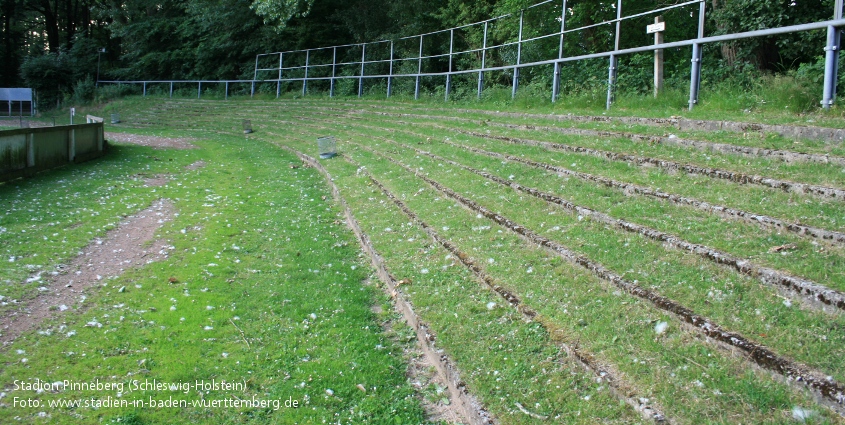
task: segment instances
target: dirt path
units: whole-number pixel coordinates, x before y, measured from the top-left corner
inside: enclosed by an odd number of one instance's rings
[[[105,285],[110,279],[119,276],[128,268],[137,267],[166,258],[171,247],[166,241],[157,240],[150,244],[159,228],[166,222],[172,220],[174,213],[174,206],[170,200],[157,200],[148,208],[128,217],[102,238],[97,238],[76,257],[70,264],[63,267],[61,273],[46,280],[41,288],[41,293],[34,299],[24,303],[20,308],[5,315],[0,326],[0,342],[4,348],[22,334],[37,328],[47,319],[64,314],[68,310],[79,310],[85,308],[85,290],[99,284]]]

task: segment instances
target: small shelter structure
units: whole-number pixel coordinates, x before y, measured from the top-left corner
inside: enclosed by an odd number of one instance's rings
[[[0,88],[0,116],[35,116],[35,107],[33,100],[32,89],[28,88]]]

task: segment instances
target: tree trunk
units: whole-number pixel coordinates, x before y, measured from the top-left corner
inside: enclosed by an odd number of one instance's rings
[[[721,42],[720,45],[721,56],[727,66],[731,67],[736,63],[737,57],[737,50],[736,45],[732,42]],[[712,0],[712,6],[713,10],[717,10],[721,8],[723,4],[728,2],[730,0]],[[727,27],[726,23],[716,20],[715,24],[718,30],[723,31]]]
[[[50,52],[57,53],[60,49],[60,39],[59,24],[56,13],[52,7],[49,0],[41,0],[40,4],[41,9],[37,10],[42,13],[45,19],[45,31],[47,35],[48,45]]]

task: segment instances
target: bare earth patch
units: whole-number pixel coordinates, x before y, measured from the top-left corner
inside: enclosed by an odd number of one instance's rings
[[[197,169],[205,167],[207,165],[205,161],[201,160],[200,160],[186,166],[185,167],[186,169],[191,170],[197,170]]]
[[[115,228],[107,233],[104,238],[97,238],[87,247],[59,274],[46,280],[41,292],[36,298],[25,303],[17,310],[11,312],[4,316],[0,328],[0,342],[5,347],[23,333],[35,329],[48,318],[62,314],[65,310],[80,309],[85,299],[84,291],[90,287],[107,282],[111,278],[117,277],[128,268],[141,266],[167,257],[171,246],[161,239],[149,244],[156,232],[166,221],[170,221],[174,214],[173,204],[168,200],[157,200],[148,208],[128,217]]]
[[[169,175],[154,175],[156,176],[146,178],[144,179],[145,183],[145,186],[150,187],[158,187],[166,185],[169,181]]]
[[[167,138],[163,137],[139,135],[122,133],[117,133],[105,132],[105,138],[110,141],[125,143],[129,143],[144,146],[152,147],[158,149],[170,148],[175,149],[193,149],[198,147],[191,142],[197,139],[189,138]]]

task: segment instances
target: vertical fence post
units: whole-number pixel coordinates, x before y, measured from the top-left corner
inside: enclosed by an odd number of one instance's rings
[[[255,87],[255,81],[257,80],[258,64],[259,63],[258,59],[259,55],[256,55],[255,68],[254,75],[251,87],[251,97],[254,97]]]
[[[282,77],[283,65],[283,53],[279,53],[279,65],[278,76],[277,85],[276,98],[280,98],[280,86]]]
[[[332,77],[330,80],[330,97],[334,97],[335,93],[335,87],[336,65],[336,59],[337,47],[333,47],[332,70]]]
[[[363,94],[363,79],[365,72],[365,62],[366,48],[366,44],[362,44],[362,51],[361,66],[359,78],[358,93],[358,97],[361,98]]]
[[[420,85],[420,75],[422,72],[422,66],[423,44],[423,35],[420,35],[420,44],[418,60],[418,70],[416,78],[415,89],[415,99],[419,99]]]
[[[226,100],[228,99],[229,83],[227,80],[225,83],[225,88],[224,99]]]
[[[701,43],[694,43],[692,51],[691,68],[690,93],[689,105],[688,109],[692,110],[698,101],[700,89],[700,76],[702,52],[701,51]],[[699,18],[697,38],[700,39],[704,37],[705,11],[705,2],[702,0],[699,4]]]
[[[482,95],[484,79],[484,70],[486,66],[486,51],[487,45],[488,25],[489,21],[484,21],[484,32],[482,49],[481,68],[478,74],[478,90],[477,96],[480,101]]]
[[[303,98],[306,95],[307,89],[308,72],[309,68],[310,56],[310,50],[306,50],[306,57],[304,74],[302,90],[302,94]]]
[[[201,97],[201,86],[202,82],[200,81],[198,81],[198,99],[202,98]]]
[[[828,110],[834,102],[836,94],[836,86],[838,78],[838,61],[841,36],[841,30],[832,26],[828,26],[827,31],[827,43],[825,49],[825,64],[823,94],[822,105],[824,109]],[[842,19],[843,0],[835,0],[834,19]]]
[[[173,90],[173,84],[172,80],[169,84],[169,97],[172,98]]]
[[[653,94],[656,99],[663,90],[664,74],[664,50],[659,48],[659,44],[663,44],[663,31],[656,31],[654,34],[654,41],[656,48],[654,52],[654,71]],[[664,21],[663,15],[655,17],[654,22],[656,24]]]
[[[516,65],[513,69],[512,98],[515,98],[516,92],[518,88],[519,72],[519,66],[521,62],[521,47],[523,30],[523,26],[524,10],[520,10],[520,14],[519,27],[517,47],[517,52]]]
[[[446,79],[446,83],[445,100],[448,101],[451,89],[453,65],[454,38],[454,29],[450,29],[450,39],[449,60],[448,73]]]
[[[394,60],[394,41],[390,41],[390,55],[389,70],[387,82],[387,86],[386,97],[390,98],[392,91],[392,79]]]
[[[561,72],[562,64],[561,62],[555,62],[554,68],[552,102],[555,103],[560,93]],[[562,0],[561,25],[559,43],[559,50],[558,59],[562,59],[564,50],[564,40],[565,22],[567,7],[567,0]]]
[[[147,96],[146,95],[146,82],[141,83],[143,84],[143,97]]]
[[[613,91],[617,75],[617,66],[618,60],[615,54],[611,54],[609,62],[608,85],[606,105],[606,109],[610,109],[614,99],[613,95]],[[619,50],[620,40],[621,10],[621,6],[622,0],[618,0],[616,8],[617,9],[617,13],[615,29],[615,33],[614,52]]]

